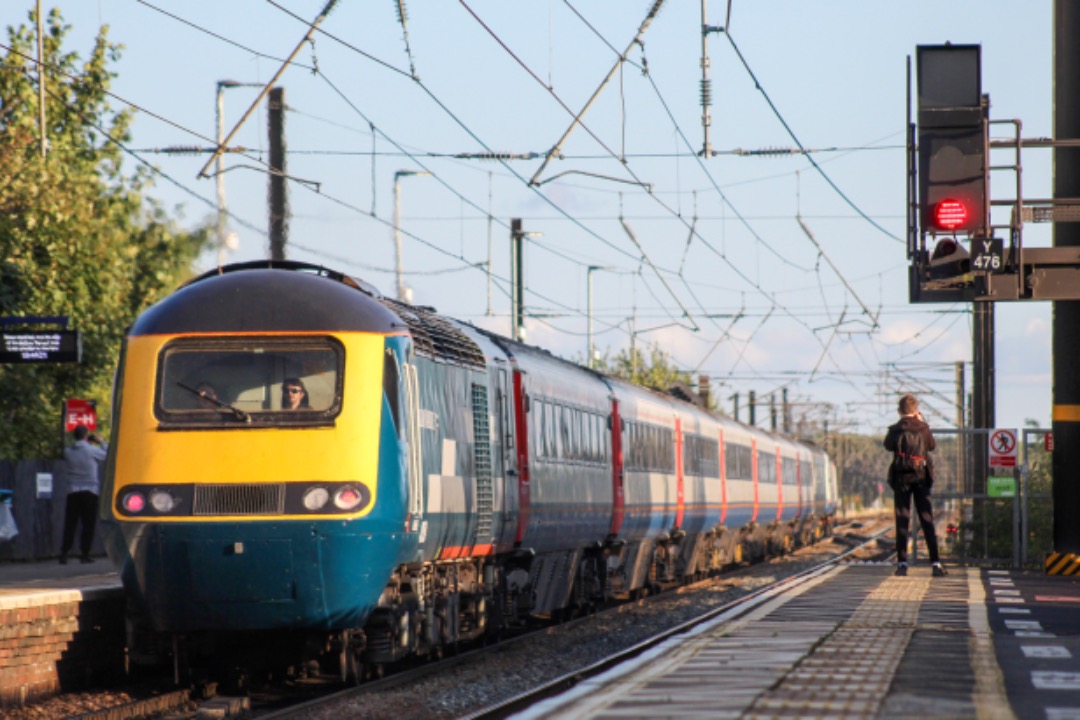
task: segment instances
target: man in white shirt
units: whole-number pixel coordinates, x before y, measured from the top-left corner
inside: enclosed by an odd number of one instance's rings
[[[64,529],[59,562],[65,565],[74,541],[76,526],[81,524],[80,545],[82,563],[93,563],[90,553],[98,511],[100,484],[98,463],[106,459],[108,446],[98,435],[89,432],[87,426],[79,425],[74,430],[74,444],[64,449],[64,458],[67,464],[70,490],[66,500]]]

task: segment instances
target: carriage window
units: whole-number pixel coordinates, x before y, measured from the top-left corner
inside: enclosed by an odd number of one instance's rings
[[[758,479],[760,484],[775,484],[777,480],[777,473],[776,456],[774,452],[765,450],[758,450],[757,455],[757,459]]]
[[[250,338],[227,340],[187,340],[169,344],[162,352],[159,362],[155,415],[165,424],[281,425],[286,424],[318,424],[330,422],[340,411],[343,380],[344,349],[335,339],[306,337],[289,339],[271,338]]]
[[[719,444],[717,440],[694,435],[686,435],[684,439],[683,460],[684,473],[688,475],[719,478]]]
[[[752,479],[752,452],[750,447],[745,445],[730,442],[726,444],[725,451],[726,474],[727,478],[732,480],[739,479]]]
[[[397,431],[399,439],[404,439],[404,428],[401,422],[400,399],[401,392],[400,376],[396,359],[393,351],[387,348],[384,357],[384,371],[383,378],[384,394],[388,403],[392,420]]]
[[[796,461],[791,458],[784,457],[782,460],[781,474],[782,472],[782,484],[789,485],[795,485],[799,482],[796,473]]]

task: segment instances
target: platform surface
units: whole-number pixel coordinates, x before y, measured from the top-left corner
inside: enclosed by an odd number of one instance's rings
[[[962,718],[1080,720],[1080,580],[1034,572],[952,567],[947,577],[933,578],[929,566],[912,567],[907,577],[895,577],[889,565],[845,565],[825,572],[799,587],[761,600],[750,613],[725,615],[513,717],[622,720],[632,718],[826,718],[903,719]]]
[[[21,562],[0,563],[0,599],[24,595],[71,591],[77,591],[86,599],[92,596],[122,592],[122,585],[118,575],[108,558],[97,556],[91,564],[82,564],[77,558],[69,560],[67,564],[61,564],[56,560],[29,563]]]

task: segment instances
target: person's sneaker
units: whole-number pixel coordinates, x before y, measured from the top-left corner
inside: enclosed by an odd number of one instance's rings
[[[80,557],[80,562],[84,564],[90,564],[94,562],[94,559],[89,556],[84,556]]]
[[[67,559],[66,555],[60,555],[58,559],[59,564],[67,564]]]
[[[903,563],[898,565],[895,572],[895,576],[902,577],[907,576],[908,567],[906,563]]]
[[[943,577],[947,575],[947,573],[943,567],[939,564],[934,564],[932,568],[932,577]]]

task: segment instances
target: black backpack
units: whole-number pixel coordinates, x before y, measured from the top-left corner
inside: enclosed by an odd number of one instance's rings
[[[925,476],[925,470],[927,463],[927,454],[922,433],[911,429],[903,429],[899,433],[894,461],[894,470],[899,475]]]

